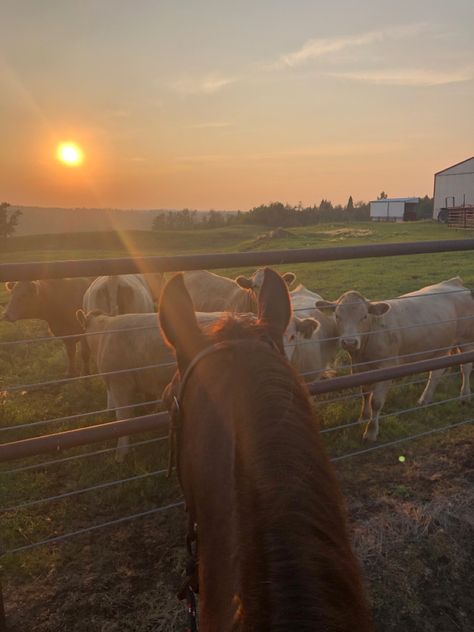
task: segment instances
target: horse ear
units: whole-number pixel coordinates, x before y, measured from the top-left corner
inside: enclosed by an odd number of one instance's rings
[[[287,287],[285,282],[279,274],[270,268],[264,268],[264,278],[258,301],[258,320],[268,327],[270,334],[280,348],[282,346],[282,337],[288,326],[292,313],[290,299]]]
[[[15,282],[9,281],[5,283],[5,287],[8,292],[11,292],[13,289],[15,285]]]
[[[165,286],[162,293],[159,310],[159,319],[162,333],[168,344],[174,348],[177,356],[180,371],[184,370],[184,364],[189,362],[204,345],[204,336],[197,321],[192,300],[185,285],[183,274],[179,272]]]
[[[242,288],[245,289],[252,289],[253,287],[253,281],[251,278],[247,278],[243,276],[238,276],[235,280],[238,285]]]

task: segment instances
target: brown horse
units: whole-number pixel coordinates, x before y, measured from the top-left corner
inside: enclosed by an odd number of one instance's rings
[[[176,353],[181,383],[179,402],[181,411],[178,432],[178,471],[190,521],[197,531],[201,632],[297,632],[359,632],[373,630],[358,567],[348,539],[341,495],[322,443],[306,390],[282,354],[282,337],[292,314],[286,284],[276,272],[266,268],[258,305],[258,317],[230,317],[206,332],[200,329],[181,275],[176,275],[164,289],[160,309],[161,328]]]

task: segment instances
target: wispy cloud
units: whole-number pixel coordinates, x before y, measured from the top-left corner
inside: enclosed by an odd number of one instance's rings
[[[222,121],[210,121],[208,122],[203,122],[192,124],[188,126],[191,129],[220,129],[232,127],[233,123]]]
[[[289,53],[281,55],[278,59],[272,66],[275,69],[293,68],[304,64],[316,59],[349,49],[366,46],[389,39],[396,40],[403,39],[417,35],[423,31],[427,30],[427,25],[420,23],[415,24],[400,26],[341,37],[323,38],[309,40],[298,49]]]
[[[330,76],[343,79],[378,85],[383,85],[421,87],[437,86],[468,81],[473,79],[474,74],[472,69],[468,69],[449,71],[445,71],[425,69],[382,69],[380,70],[367,70],[348,72],[336,72],[326,73]]]
[[[216,73],[211,73],[199,79],[189,78],[183,78],[172,84],[172,88],[177,92],[183,94],[213,94],[218,92],[226,86],[238,81],[238,77],[226,77]]]

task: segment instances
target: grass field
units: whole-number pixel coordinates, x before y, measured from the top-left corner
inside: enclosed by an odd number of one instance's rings
[[[474,614],[467,578],[473,570],[473,426],[340,462],[338,469],[348,504],[356,548],[364,566],[379,630],[468,630]],[[182,542],[184,518],[181,508],[77,538],[64,543],[4,557],[2,562],[6,607],[12,630],[43,632],[125,631],[142,632],[183,630],[182,606],[173,597],[185,560]],[[220,252],[333,246],[474,237],[474,232],[454,233],[432,221],[406,224],[321,225],[290,230],[287,236],[276,240],[261,239],[264,228],[240,226],[214,230],[155,234],[146,232],[51,235],[13,238],[0,251],[0,262],[51,260],[201,252]],[[19,426],[0,433],[1,442],[92,424],[112,417],[106,414],[30,428],[18,428],[32,422],[105,408],[105,391],[99,377],[47,389],[25,388],[11,394],[7,387],[63,377],[66,365],[62,344],[54,341],[0,347],[0,428]],[[4,512],[1,523],[1,546],[5,550],[165,504],[179,497],[177,484],[159,475],[37,506]],[[356,289],[373,299],[388,298],[459,274],[474,289],[474,253],[466,252],[283,266],[277,269],[294,271],[301,282],[331,300],[347,289]],[[163,468],[166,463],[166,445],[163,441],[135,447],[128,462],[117,466],[110,452],[12,474],[0,473],[1,508]],[[456,402],[399,415],[396,411],[414,406],[424,384],[393,387],[386,405],[379,442],[386,442],[474,416],[474,405],[461,406]],[[326,404],[323,396],[317,404],[324,429],[357,419],[359,399]],[[45,323],[26,321],[14,325],[0,322],[0,343],[46,335]],[[361,449],[361,427],[325,434],[332,456]],[[454,373],[440,385],[435,397],[439,401],[458,395],[460,378]],[[65,458],[113,446],[105,444],[68,451]],[[4,471],[36,462],[31,460],[2,466]],[[3,286],[0,290],[0,305],[8,300]],[[232,277],[243,270],[223,270]],[[397,458],[401,453],[407,458],[402,465]],[[138,436],[136,441],[154,437]]]

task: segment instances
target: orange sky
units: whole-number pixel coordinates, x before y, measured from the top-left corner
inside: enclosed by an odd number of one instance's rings
[[[470,0],[454,0],[449,6],[436,0],[394,3],[344,0],[335,6],[303,0],[250,2],[158,3],[146,0],[139,3],[104,1],[76,3],[24,0],[0,5],[0,22],[9,25],[0,43],[0,197],[14,204],[81,207],[244,209],[272,200],[317,204],[324,196],[336,203],[373,198],[383,189],[393,197],[432,194],[433,172],[473,155],[474,43],[469,33],[474,22],[474,3]],[[68,168],[56,162],[56,144],[70,139],[83,147],[85,158],[82,167]]]

